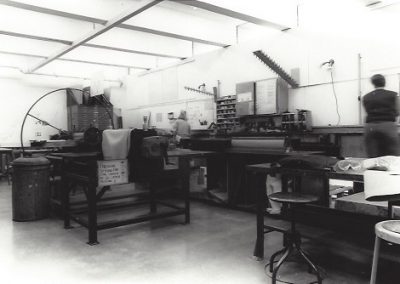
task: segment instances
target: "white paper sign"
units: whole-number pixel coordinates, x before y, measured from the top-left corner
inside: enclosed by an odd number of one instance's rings
[[[241,93],[237,94],[237,102],[245,102],[252,101],[253,99],[252,92],[244,92],[246,93]]]
[[[106,186],[111,185],[128,183],[128,160],[124,159],[125,160],[116,160],[102,161],[98,161],[98,186]]]
[[[277,95],[276,91],[277,85],[276,87],[277,80],[275,79],[266,79],[268,80],[257,81],[256,84],[256,92],[257,96],[256,109],[256,113],[259,114],[270,114],[277,113],[277,102],[276,95]]]

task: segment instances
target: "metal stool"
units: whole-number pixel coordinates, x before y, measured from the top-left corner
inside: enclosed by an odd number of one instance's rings
[[[269,268],[272,275],[272,284],[275,284],[278,271],[281,266],[287,259],[294,249],[296,249],[309,266],[309,271],[313,270],[317,274],[318,283],[321,284],[322,283],[322,279],[319,272],[317,268],[310,259],[310,258],[301,248],[301,235],[296,229],[295,225],[296,225],[294,209],[297,205],[310,203],[318,201],[318,197],[311,195],[294,192],[279,192],[269,195],[268,197],[270,200],[278,202],[289,205],[290,213],[291,229],[284,233],[284,248],[274,253],[270,258]],[[283,253],[283,255],[280,259],[274,269],[274,261],[277,256]]]
[[[376,284],[376,279],[378,263],[380,248],[380,244],[381,240],[383,240],[391,243],[400,244],[400,220],[389,220],[380,222],[375,225],[375,234],[376,234],[374,250],[373,261],[371,275],[370,284]]]
[[[0,177],[4,177],[3,176],[7,177],[8,184],[10,184],[11,168],[11,163],[14,159],[15,158],[14,155],[13,150],[8,148],[0,148]]]

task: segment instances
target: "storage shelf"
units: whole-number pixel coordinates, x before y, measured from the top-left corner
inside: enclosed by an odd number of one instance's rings
[[[234,120],[239,118],[236,117],[228,117],[224,118],[217,118],[217,120]]]
[[[217,111],[223,111],[232,110],[236,110],[236,108],[225,108],[223,109],[217,109]]]
[[[234,96],[230,96],[222,97],[217,99],[217,102],[221,102],[229,100],[236,100],[236,95],[232,95]]]
[[[216,111],[217,115],[217,123],[216,123],[219,129],[229,130],[230,129],[234,126],[238,124],[238,119],[236,116],[236,95],[231,95],[233,96],[220,97],[222,98],[217,99],[217,107]]]
[[[236,102],[232,103],[222,103],[218,104],[219,107],[222,106],[232,105],[236,105]]]

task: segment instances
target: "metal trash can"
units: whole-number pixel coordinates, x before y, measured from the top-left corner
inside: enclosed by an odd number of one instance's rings
[[[48,217],[50,209],[50,191],[49,178],[50,164],[49,160],[43,157],[22,157],[13,161],[12,196],[13,220],[16,221],[29,221],[41,219]]]

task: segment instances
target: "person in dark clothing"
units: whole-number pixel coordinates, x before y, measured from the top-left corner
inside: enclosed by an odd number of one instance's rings
[[[398,156],[400,152],[399,146],[400,148],[399,138],[397,130],[397,117],[399,114],[399,105],[398,93],[384,89],[386,82],[384,76],[380,74],[376,74],[371,77],[371,82],[376,89],[363,97],[363,104],[367,114],[364,132],[364,137],[368,158],[376,157],[388,155],[393,155]]]

